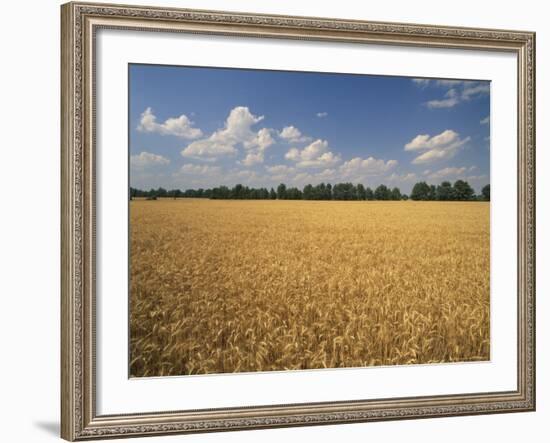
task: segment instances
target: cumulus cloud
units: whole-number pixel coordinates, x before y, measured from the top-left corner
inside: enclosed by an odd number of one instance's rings
[[[433,136],[426,134],[418,135],[405,145],[405,151],[425,151],[416,157],[411,163],[418,164],[428,163],[439,160],[448,159],[454,157],[461,147],[470,141],[470,137],[461,138],[457,132],[448,129],[437,135]]]
[[[221,156],[234,155],[237,153],[237,146],[241,145],[246,149],[263,151],[274,142],[269,129],[264,128],[257,132],[252,131],[252,126],[263,120],[264,116],[256,116],[251,113],[248,107],[239,106],[231,110],[226,120],[224,128],[217,130],[208,137],[194,141],[181,151],[181,156],[207,160],[213,160]]]
[[[412,81],[414,84],[422,88],[423,88],[427,87],[430,83],[431,80],[429,79],[417,78],[413,78]]]
[[[326,168],[322,170],[313,172],[285,165],[272,165],[265,168],[271,180],[277,182],[284,182],[292,186],[303,186],[308,183],[315,184],[323,182],[338,180],[341,176],[335,168]]]
[[[430,174],[428,178],[435,180],[450,178],[453,178],[458,176],[462,176],[469,170],[465,167],[447,167],[442,169],[441,169]]]
[[[489,82],[461,80],[447,80],[443,79],[437,80],[414,78],[412,82],[423,89],[432,86],[439,88],[449,88],[442,98],[430,100],[424,104],[430,109],[447,108],[451,108],[463,102],[477,98],[487,94],[491,91]]]
[[[293,126],[287,126],[282,129],[279,133],[279,137],[286,141],[290,143],[298,143],[311,141],[311,137],[304,136],[299,129]]]
[[[409,183],[414,181],[418,179],[416,174],[411,172],[412,173],[405,173],[401,174],[393,173],[389,176],[387,178],[388,183],[396,184],[400,184]]]
[[[130,164],[134,169],[143,170],[151,167],[168,165],[171,161],[167,158],[156,154],[143,151],[139,154],[133,155],[130,158]]]
[[[328,116],[328,113],[326,112],[319,112],[315,115],[319,118],[323,118]]]
[[[246,166],[251,166],[255,164],[262,163],[264,162],[264,151],[270,146],[275,143],[274,139],[271,135],[272,130],[267,128],[263,128],[258,131],[255,137],[251,140],[246,141],[242,144],[248,151],[244,159],[240,162]]]
[[[221,169],[219,166],[205,165],[185,164],[180,168],[179,172],[184,174],[195,175],[212,175],[220,173]]]
[[[137,127],[137,131],[152,133],[157,133],[163,135],[171,135],[181,137],[187,139],[195,139],[201,137],[203,134],[201,130],[193,127],[193,123],[187,116],[183,114],[178,117],[173,118],[169,118],[162,123],[158,123],[156,117],[153,113],[152,108],[148,107],[141,115],[140,123]]]
[[[255,152],[249,152],[245,157],[240,163],[241,163],[246,166],[251,166],[255,164],[262,163],[264,162],[264,155],[262,151],[259,151]]]
[[[291,148],[285,155],[286,159],[296,162],[296,166],[300,168],[306,168],[310,167],[312,168],[329,167],[338,164],[341,160],[340,156],[329,151],[329,146],[326,140],[317,139],[317,140],[313,142],[301,150],[297,148]]]
[[[246,149],[258,149],[261,151],[263,151],[275,143],[275,142],[271,134],[273,130],[266,128],[261,128],[258,132],[253,138],[252,140],[246,140],[243,144]]]
[[[468,100],[475,97],[488,94],[490,91],[490,86],[488,82],[478,82],[480,83],[472,82],[467,82],[464,86],[461,96],[463,100]]]
[[[339,170],[344,177],[360,177],[381,175],[396,167],[398,163],[397,160],[391,160],[385,161],[381,159],[376,159],[373,157],[369,157],[365,159],[358,157],[356,157],[348,161],[347,161],[340,166]]]
[[[437,100],[431,100],[425,103],[431,109],[444,108],[448,108],[453,107],[458,104],[461,100],[459,95],[455,89],[449,89],[445,95],[445,98]]]
[[[285,165],[274,165],[272,166],[266,166],[266,169],[268,173],[273,174],[286,174],[293,173],[297,170],[293,167],[292,167]]]

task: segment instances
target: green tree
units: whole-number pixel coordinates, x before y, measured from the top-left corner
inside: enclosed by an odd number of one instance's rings
[[[242,184],[237,184],[232,188],[231,193],[231,198],[236,199],[243,199],[244,197],[245,190]]]
[[[454,194],[457,200],[461,201],[465,201],[472,200],[474,196],[474,191],[472,187],[465,181],[461,180],[457,180],[453,186]]]
[[[437,200],[444,201],[450,201],[455,199],[454,194],[454,190],[450,182],[448,181],[444,181],[438,186],[437,187],[436,196]]]
[[[394,187],[391,192],[391,200],[401,200],[401,193],[399,188],[395,187]]]
[[[277,194],[276,192],[272,187],[269,192],[269,198],[273,200],[277,199]]]
[[[490,201],[490,184],[487,184],[482,188],[481,193],[483,200],[488,201]]]
[[[332,198],[332,185],[329,183],[328,183],[325,188],[325,190],[322,197],[323,200],[331,200]],[[323,185],[323,184],[324,183],[320,184]]]
[[[314,189],[312,185],[310,184],[308,184],[304,187],[303,192],[303,199],[306,200],[313,200],[315,196]]]
[[[282,183],[277,187],[277,198],[281,200],[283,200],[287,198],[286,191],[286,185]]]
[[[286,199],[293,200],[301,200],[302,198],[302,191],[295,187],[291,187],[286,190]]]
[[[356,200],[357,196],[356,187],[351,183],[338,183],[333,187],[332,191],[334,200]]]
[[[425,182],[423,181],[415,184],[412,190],[410,197],[413,200],[428,200],[431,190],[430,186]]]
[[[374,201],[374,194],[371,188],[369,187],[367,187],[365,191],[366,200],[372,201],[373,199]]]
[[[366,200],[366,191],[364,187],[361,183],[359,183],[356,188],[357,199],[360,200]]]
[[[391,198],[391,192],[385,185],[381,184],[376,188],[374,192],[374,196],[375,200],[390,200]]]

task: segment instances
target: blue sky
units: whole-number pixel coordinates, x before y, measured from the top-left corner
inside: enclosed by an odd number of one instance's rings
[[[275,187],[280,183],[301,187],[307,184],[346,182],[362,183],[373,188],[383,183],[408,193],[417,180],[437,184],[444,180],[467,179],[477,192],[489,181],[489,138],[490,82],[441,79],[417,79],[401,77],[145,65],[130,65],[129,109],[130,153],[130,186],[146,189],[159,187],[183,189],[241,184],[258,187]]]

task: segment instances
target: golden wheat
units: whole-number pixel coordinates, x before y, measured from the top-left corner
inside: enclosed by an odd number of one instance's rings
[[[365,366],[489,360],[489,203],[476,202],[343,202],[287,201],[227,201],[185,199],[131,202],[130,348],[132,376],[149,376]]]

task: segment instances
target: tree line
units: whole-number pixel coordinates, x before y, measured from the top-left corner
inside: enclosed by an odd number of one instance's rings
[[[231,188],[226,186],[204,189],[189,189],[182,191],[178,189],[168,190],[161,187],[147,191],[134,188],[130,188],[130,199],[137,198],[146,198],[152,200],[159,198],[194,198],[227,199],[316,200],[395,200],[406,200],[410,199],[418,201],[490,201],[490,185],[488,184],[483,187],[480,194],[476,195],[474,190],[467,181],[457,180],[453,185],[448,181],[444,181],[439,185],[429,185],[424,181],[416,183],[413,187],[410,196],[402,193],[398,187],[390,188],[382,184],[373,190],[360,184],[346,183],[338,183],[334,185],[322,183],[314,186],[308,183],[302,190],[296,187],[288,187],[282,182],[276,189],[254,188],[238,184]]]

